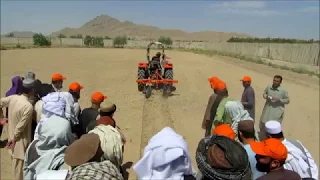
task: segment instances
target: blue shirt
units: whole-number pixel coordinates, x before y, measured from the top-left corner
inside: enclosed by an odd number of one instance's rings
[[[258,171],[256,168],[256,164],[257,162],[255,158],[256,153],[253,152],[249,144],[245,144],[247,145],[243,145],[243,146],[245,149],[248,155],[249,159],[252,172],[253,179],[255,180],[260,177],[266,174],[263,172]]]

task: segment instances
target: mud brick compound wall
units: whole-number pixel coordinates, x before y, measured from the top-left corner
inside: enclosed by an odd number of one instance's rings
[[[255,58],[262,58],[278,60],[309,65],[318,66],[320,65],[320,48],[319,44],[287,44],[265,43],[238,43],[216,42],[173,42],[172,48],[191,49],[196,49],[213,50],[221,52],[228,53],[237,54]],[[84,46],[83,39],[63,38],[52,38],[51,41],[53,46],[67,46],[80,47]],[[15,45],[19,44],[22,46],[29,46],[33,45],[33,39],[29,38],[1,37],[1,45]],[[140,41],[128,40],[124,48],[146,48],[150,41]],[[104,40],[104,47],[113,47],[113,41],[111,40]]]

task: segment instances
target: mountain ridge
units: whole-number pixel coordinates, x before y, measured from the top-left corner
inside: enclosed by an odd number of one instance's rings
[[[186,40],[190,41],[194,40],[201,41],[226,41],[234,36],[239,37],[252,37],[249,35],[244,33],[226,32],[209,31],[189,32],[177,29],[164,29],[154,26],[142,24],[136,24],[130,21],[126,20],[122,22],[117,19],[105,14],[98,16],[89,21],[85,23],[79,28],[72,28],[66,27],[58,31],[52,33],[48,36],[58,36],[60,33],[68,37],[73,35],[82,34],[83,36],[88,35],[95,36],[99,36],[106,37],[104,36],[114,37],[124,35],[133,39],[140,40],[144,40],[157,39],[161,36],[171,37],[174,40]]]

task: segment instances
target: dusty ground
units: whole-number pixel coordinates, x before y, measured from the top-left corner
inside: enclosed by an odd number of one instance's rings
[[[115,49],[31,49],[27,50],[15,50],[1,51],[1,96],[11,87],[11,78],[15,75],[23,75],[25,71],[33,71],[43,82],[49,82],[51,76],[55,71],[66,75],[65,90],[71,81],[77,81],[84,85],[80,103],[83,108],[89,106],[91,93],[95,91],[103,91],[119,108],[115,118],[127,137],[128,142],[125,148],[124,163],[131,162],[136,163],[140,157],[144,147],[151,136],[166,126],[174,127],[177,132],[183,135],[188,143],[194,167],[196,167],[194,158],[197,145],[204,133],[200,127],[207,101],[211,92],[206,78],[215,75],[226,81],[231,96],[239,100],[243,89],[239,79],[245,75],[250,75],[253,79],[253,84],[256,94],[256,118],[258,123],[264,102],[262,95],[264,88],[271,83],[273,75],[280,74],[284,76],[283,86],[288,90],[292,102],[286,108],[284,124],[284,132],[287,137],[301,140],[319,164],[319,80],[303,75],[299,75],[285,71],[275,70],[265,66],[241,61],[225,57],[210,57],[182,52],[167,52],[174,64],[174,77],[179,81],[175,95],[166,100],[162,99],[160,95],[154,95],[147,101],[142,94],[137,91],[136,79],[137,63],[145,60],[145,50]],[[1,149],[1,172],[0,179],[11,179],[11,166],[9,157],[6,149]],[[137,179],[131,168],[129,172],[129,179]],[[6,138],[5,130],[0,138]]]

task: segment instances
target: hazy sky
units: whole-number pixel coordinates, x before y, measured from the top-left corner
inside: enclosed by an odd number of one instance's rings
[[[22,1],[12,0],[1,0],[1,35],[13,31],[25,31],[42,32],[46,35],[66,27],[79,27],[88,21],[101,14],[107,14],[120,20],[127,20],[135,23],[153,25],[161,28],[180,29],[188,31],[194,31],[211,30],[229,32],[242,32],[257,36],[288,37],[308,39],[312,38],[319,39],[319,1],[288,1],[200,1],[196,0],[190,1],[166,1],[162,0],[156,1],[147,0],[141,1],[82,1],[78,0],[71,1],[57,0],[53,1],[45,0],[39,0],[35,1],[27,0]]]

